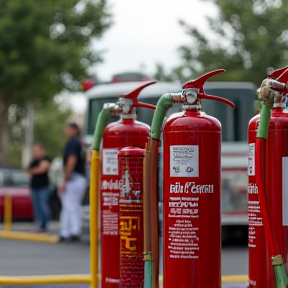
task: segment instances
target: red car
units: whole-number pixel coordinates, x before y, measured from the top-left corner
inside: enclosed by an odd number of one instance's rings
[[[0,219],[3,219],[4,211],[4,201],[5,195],[12,195],[12,210],[13,220],[31,220],[34,218],[33,214],[32,201],[30,193],[29,185],[29,181],[28,177],[25,172],[20,170],[6,169],[0,169]]]

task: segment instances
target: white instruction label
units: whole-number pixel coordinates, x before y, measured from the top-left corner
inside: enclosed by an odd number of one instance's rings
[[[118,175],[118,149],[104,149],[102,150],[103,160],[103,175]]]
[[[283,222],[283,226],[288,226],[288,211],[287,207],[288,201],[288,157],[283,157],[282,160],[282,210]]]
[[[255,176],[255,143],[251,143],[250,145],[249,143],[249,147],[248,164],[248,175],[251,176]]]
[[[199,152],[198,145],[177,145],[173,146],[170,146],[170,177],[199,177]]]

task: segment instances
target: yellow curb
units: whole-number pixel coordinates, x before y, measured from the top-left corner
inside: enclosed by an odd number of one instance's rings
[[[59,237],[55,235],[42,234],[38,234],[22,232],[4,231],[0,231],[0,238],[12,239],[16,240],[35,241],[41,242],[56,243],[59,241]]]
[[[0,284],[3,285],[34,285],[55,284],[65,284],[86,283],[90,284],[91,276],[87,274],[80,274],[78,275],[58,275],[36,276],[0,276]],[[230,275],[228,276],[222,276],[222,283],[248,282],[248,275]],[[161,274],[158,279],[162,282],[163,281],[163,277]],[[101,275],[98,275],[99,279],[101,278]]]
[[[231,282],[229,283],[236,282],[248,282],[248,276],[246,275],[231,275],[227,276],[222,276],[222,282],[224,283]]]
[[[222,281],[223,283],[227,283],[230,282],[228,283],[243,282],[248,282],[248,276],[246,275],[229,275],[227,276],[222,276]],[[163,275],[160,275],[159,278],[160,281],[163,282]]]
[[[36,276],[0,276],[0,284],[3,285],[35,285],[56,284],[75,284],[86,283],[90,284],[91,280],[91,279],[90,275],[86,274],[77,274],[75,275],[58,275]]]

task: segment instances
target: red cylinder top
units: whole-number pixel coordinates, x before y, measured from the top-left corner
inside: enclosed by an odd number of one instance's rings
[[[120,150],[119,149],[118,156],[123,157],[125,156],[144,157],[144,154],[145,150],[137,147],[129,146],[127,147],[125,147]]]
[[[185,131],[221,131],[221,124],[219,120],[212,116],[210,116],[200,111],[196,111],[186,110],[184,114],[177,114],[179,115],[169,117],[164,125],[163,129],[166,132],[170,131],[170,130],[174,132]]]
[[[272,108],[271,113],[271,117],[269,123],[269,130],[278,129],[288,129],[288,113],[284,111],[283,112],[283,108],[278,107],[276,108]],[[248,128],[250,130],[257,130],[260,122],[260,114],[258,114],[252,118],[249,123]]]

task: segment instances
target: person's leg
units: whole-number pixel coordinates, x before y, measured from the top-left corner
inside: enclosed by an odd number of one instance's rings
[[[40,202],[41,218],[41,224],[40,228],[44,230],[47,230],[47,228],[50,212],[49,204],[48,203],[50,194],[49,192],[49,188],[48,186],[40,189],[39,198]]]
[[[86,183],[86,179],[82,176],[78,175],[75,180],[73,188],[74,192],[72,196],[71,207],[71,234],[76,237],[80,235],[81,233],[81,201],[83,197],[84,191],[85,193]]]
[[[31,189],[31,193],[32,199],[33,209],[35,220],[36,220],[35,223],[37,226],[37,228],[40,228],[40,221],[41,223],[40,216],[41,212],[38,210],[40,210],[39,197],[38,189]]]
[[[69,195],[67,198],[67,186],[63,194],[62,192],[60,199],[61,199],[61,201],[62,207],[60,215],[60,236],[63,238],[68,238],[71,236],[70,233],[69,208]]]

